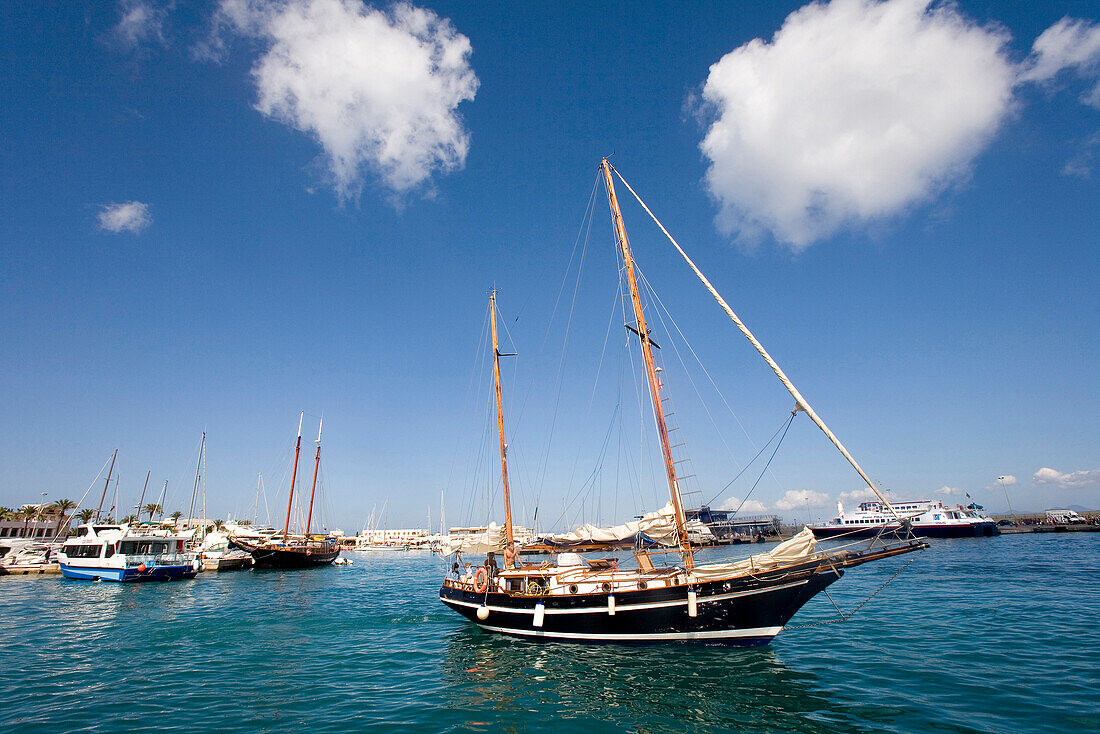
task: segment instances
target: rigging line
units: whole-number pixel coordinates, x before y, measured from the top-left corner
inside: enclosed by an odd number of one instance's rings
[[[711,295],[766,362],[794,399],[798,408],[802,409],[848,461],[872,491],[900,523],[904,526],[904,522],[894,507],[869,477],[855,459],[812,408],[779,366],[711,284],[686,253],[622,176],[612,167],[619,179],[638,201],[677,250],[700,280]]]
[[[705,503],[708,505],[716,499],[741,477],[771,444],[783,429],[792,420],[789,415],[784,420],[780,427],[776,430],[765,444],[759,449],[757,453],[727,484]]]
[[[601,446],[596,465],[582,484],[574,498],[569,501],[556,522],[565,519],[569,508],[580,499],[583,505],[583,500],[590,494],[596,478],[602,470],[606,457],[606,449],[610,439],[614,425],[614,414],[612,420],[605,433]],[[614,413],[618,414],[618,405]],[[584,491],[587,486],[589,491]]]
[[[556,418],[558,413],[563,382],[564,367],[568,348],[568,340],[576,307],[577,297],[591,237],[592,224],[594,219],[594,204],[598,189],[599,175],[597,174],[582,223],[584,238],[578,263],[577,274],[570,303],[570,307],[555,379],[555,396],[547,438],[543,451],[543,459],[541,467],[536,473],[536,503],[538,503],[548,469],[551,447],[556,427]],[[555,305],[555,314],[565,285],[564,277]],[[548,337],[550,325],[548,323],[547,332]],[[547,340],[544,336],[543,345]]]
[[[792,411],[783,432],[762,472],[745,497],[734,512],[735,516],[739,512],[741,508],[749,498],[758,485],[764,474],[767,470],[779,449],[795,416],[798,411]]]
[[[585,413],[586,420],[590,417],[598,384],[599,375],[606,352],[606,347],[611,331],[611,326],[615,318],[616,310],[616,301],[623,295],[620,278],[619,288],[612,300],[608,325],[605,335],[604,346],[601,350],[600,360],[596,378],[593,383],[588,406]],[[578,445],[568,481],[565,500],[571,497],[569,493],[574,481],[581,458],[582,447]],[[620,388],[612,418],[617,414],[621,405],[621,378],[620,380]],[[579,492],[583,489],[584,483],[575,491]]]
[[[757,448],[751,436],[738,416],[734,411],[715,381],[668,309],[643,274],[642,278],[661,309],[656,313],[664,326],[664,318],[661,313],[667,314],[669,320],[673,325],[684,344],[695,360],[725,407],[738,424],[753,450]],[[686,374],[701,402],[709,418],[732,461],[740,468],[740,463],[726,440],[723,432],[719,429],[706,401],[703,401],[699,390],[674,342],[674,350]],[[669,331],[670,341],[672,335]]]
[[[76,507],[73,509],[72,514],[74,515],[80,510],[80,506],[91,490],[97,483],[111,459],[109,457],[104,463],[99,472],[79,500]]]
[[[471,397],[476,383],[480,392],[481,381],[476,379],[479,364],[484,365],[484,351],[483,347],[488,331],[488,315],[489,307],[486,303],[481,332],[471,368],[462,410],[462,421],[472,420],[474,406],[480,402]],[[462,444],[465,437],[464,431],[457,436],[448,475],[446,486],[452,486],[455,469],[462,448]],[[469,467],[469,459],[467,453],[466,458],[467,472]]]
[[[718,395],[742,428],[754,449],[757,447],[745,431],[744,427],[726,400],[680,328],[677,322],[642,272],[640,277],[646,288],[660,308],[653,309],[663,328],[670,337],[668,341],[672,346],[673,352],[679,361],[690,384],[699,398],[703,408],[735,464],[740,468],[740,464],[733,455],[731,450],[701,394],[682,357],[676,340],[672,339],[672,334],[667,328],[665,321],[666,315],[687,348],[694,357]],[[761,447],[752,461],[738,472],[737,476],[718,493],[724,492],[755,460],[775,438],[775,433],[762,448]],[[783,491],[783,485],[772,472],[768,472],[779,488]],[[636,267],[636,272],[641,272]]]

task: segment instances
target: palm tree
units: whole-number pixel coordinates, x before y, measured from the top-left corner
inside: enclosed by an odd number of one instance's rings
[[[134,523],[137,519],[136,515],[131,514],[122,518],[121,523],[126,524]]]
[[[154,503],[150,503],[145,505],[141,510],[147,513],[151,522],[153,515],[162,513],[163,509],[161,505]]]
[[[184,514],[178,510],[170,514],[170,516],[174,523],[178,524],[178,519]]]
[[[80,520],[81,524],[86,524],[91,521],[95,514],[95,512],[89,508],[85,508],[76,513],[75,517]]]
[[[28,504],[22,506],[19,512],[19,518],[24,521],[23,531],[21,537],[27,537],[30,521],[36,517],[41,508]]]
[[[60,535],[62,528],[68,529],[69,524],[73,516],[67,514],[71,510],[75,509],[78,505],[72,499],[64,498],[54,502],[53,506],[61,516],[61,520],[58,524],[57,535]]]

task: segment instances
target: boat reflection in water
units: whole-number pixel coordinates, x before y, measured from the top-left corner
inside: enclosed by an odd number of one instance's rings
[[[454,563],[440,590],[440,601],[487,631],[540,640],[647,643],[670,641],[721,642],[740,645],[766,645],[804,604],[841,577],[845,568],[926,548],[927,544],[909,537],[887,543],[876,540],[862,548],[817,549],[815,536],[807,529],[768,552],[737,562],[696,565],[663,406],[665,387],[656,364],[633,261],[615,191],[610,164],[605,158],[600,165],[635,321],[626,326],[639,340],[670,496],[666,528],[660,531],[677,550],[678,563],[655,562],[653,553],[642,548],[634,553],[638,567],[621,569],[613,559],[587,560],[569,552],[560,554],[555,564],[527,565],[518,562],[511,513],[500,366],[501,353],[498,346],[495,290],[490,297],[493,367],[504,507],[504,538],[486,547],[454,549],[467,552],[504,552],[504,569],[498,572],[488,558],[483,567]],[[900,523],[900,518],[850,454],[833,435],[770,356],[673,240],[674,244],[719,304],[761,355],[797,402],[789,420],[802,411],[820,428]],[[647,525],[646,535],[653,538],[657,528]]]

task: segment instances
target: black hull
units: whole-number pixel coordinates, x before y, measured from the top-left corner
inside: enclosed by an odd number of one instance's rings
[[[1000,535],[1000,531],[994,522],[983,522],[964,525],[921,526],[912,525],[912,535],[919,537],[940,538],[991,537]],[[856,527],[848,526],[827,527],[811,526],[810,529],[818,539],[838,537],[851,538],[864,538],[877,536],[881,530],[881,526]],[[884,536],[893,537],[898,534],[896,528],[888,528]]]
[[[259,569],[297,569],[331,565],[339,555],[339,548],[334,546],[297,546],[275,547],[249,544],[238,540],[236,544],[251,554],[253,561],[253,567]]]
[[[747,646],[767,644],[805,603],[840,577],[844,571],[831,568],[819,572],[816,567],[795,572],[788,570],[771,578],[766,575],[695,584],[697,616],[689,616],[688,585],[615,593],[613,615],[607,594],[584,594],[564,596],[521,596],[497,592],[478,594],[446,582],[440,591],[441,601],[486,631],[531,639],[599,643],[656,643],[672,641],[719,643]],[[536,604],[543,604],[542,625],[536,628]],[[485,620],[478,619],[477,612],[484,602],[489,612]]]

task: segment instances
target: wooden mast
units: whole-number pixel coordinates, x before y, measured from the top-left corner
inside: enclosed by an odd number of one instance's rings
[[[315,463],[315,471],[313,477],[310,500],[305,533],[308,539],[310,531],[312,513],[318,472],[321,447],[321,433],[323,422],[323,417],[319,423]]]
[[[118,449],[116,448],[111,460],[108,476],[105,482],[103,493],[101,495],[101,500],[97,509],[94,521],[99,522],[102,507],[109,484],[117,455]]]
[[[662,451],[670,493],[675,515],[677,535],[687,571],[694,569],[694,561],[687,533],[685,512],[683,508],[660,394],[661,386],[658,379],[639,292],[626,233],[616,196],[609,163],[604,158],[600,165],[605,179],[613,221],[627,276],[641,344]]]
[[[291,514],[293,497],[296,479],[296,473],[298,465],[301,443],[301,427],[305,412],[301,412],[300,417],[293,469],[292,474],[292,482],[290,488],[288,499],[288,506],[284,531],[284,540],[289,536],[289,523]]]
[[[812,408],[775,361],[753,334],[735,313],[693,261],[657,218],[641,198],[616,170],[616,174],[677,250],[711,295],[763,358],[795,400],[797,409],[804,411],[807,415],[849,462],[872,491],[899,521],[904,521],[889,501],[869,477],[855,459]]]
[[[499,360],[501,354],[498,347],[495,300],[495,289],[490,294],[491,327],[494,362],[494,376],[500,450],[505,519],[505,547],[510,546],[514,541],[510,502],[509,484],[507,468],[507,450],[504,431],[502,396]],[[509,566],[508,560],[509,555],[505,554],[506,561],[505,566]]]

